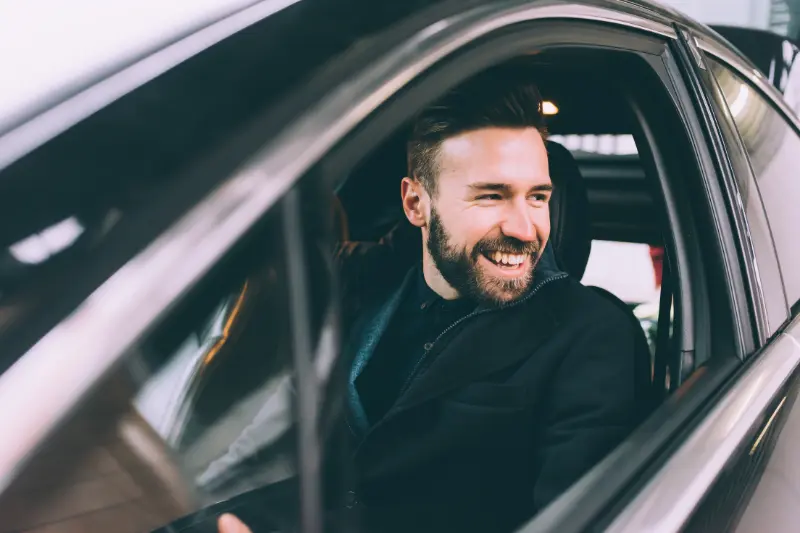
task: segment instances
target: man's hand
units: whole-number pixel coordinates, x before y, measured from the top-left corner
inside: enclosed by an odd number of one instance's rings
[[[246,525],[233,515],[229,514],[222,514],[218,520],[218,529],[219,533],[253,533]]]

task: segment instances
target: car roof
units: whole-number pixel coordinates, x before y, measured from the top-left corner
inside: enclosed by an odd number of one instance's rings
[[[302,4],[302,16],[291,18],[291,24],[298,25],[297,32],[307,31],[307,22],[315,18],[325,18],[332,27],[332,33],[343,31],[353,41],[385,28],[422,10],[443,7],[443,15],[465,10],[482,3],[477,0],[458,2],[446,0],[408,0],[401,2],[378,3],[368,0],[179,0],[164,3],[156,0],[122,0],[114,2],[42,0],[0,4],[0,72],[7,73],[0,87],[0,136],[27,122],[91,87],[95,86],[156,54],[174,56],[173,66],[230,35],[295,4]],[[722,41],[721,37],[703,25],[697,24],[673,9],[645,0],[578,0],[577,3],[629,12],[662,23],[681,22],[710,39]],[[148,79],[137,79],[132,75],[123,80],[128,91],[162,73],[155,68]],[[324,47],[329,35],[314,34],[310,46]],[[184,45],[191,39],[195,41],[188,51]],[[532,0],[531,3],[547,3],[549,0]]]

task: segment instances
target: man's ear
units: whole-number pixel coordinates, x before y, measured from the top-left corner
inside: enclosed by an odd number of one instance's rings
[[[408,177],[404,177],[401,182],[401,196],[404,213],[411,224],[417,227],[424,227],[427,222],[426,216],[430,199],[423,185],[417,180]]]

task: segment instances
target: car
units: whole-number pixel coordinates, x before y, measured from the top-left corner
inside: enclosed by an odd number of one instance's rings
[[[553,243],[563,268],[609,297],[652,337],[640,360],[650,368],[653,401],[646,419],[620,446],[518,530],[571,532],[794,531],[798,522],[800,457],[794,449],[798,428],[800,256],[794,235],[800,224],[800,120],[782,94],[744,55],[708,27],[646,0],[548,0],[367,2],[363,0],[232,0],[166,4],[143,0],[105,5],[89,2],[20,5],[0,16],[1,67],[6,74],[0,92],[0,406],[0,532],[214,531],[218,515],[232,511],[256,531],[360,531],[360,506],[342,412],[349,361],[340,355],[344,336],[333,252],[337,241],[378,239],[402,220],[396,186],[405,171],[404,140],[409,119],[426,104],[486,68],[503,63],[540,87],[550,130],[551,174],[557,183]],[[634,280],[645,288],[628,298],[604,280]],[[623,247],[642,261],[613,261]],[[647,259],[653,249],[664,255],[657,270]],[[612,275],[601,275],[604,257]]]

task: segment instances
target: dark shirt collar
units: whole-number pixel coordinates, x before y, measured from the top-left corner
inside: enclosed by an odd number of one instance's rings
[[[417,271],[416,275],[415,288],[415,302],[421,306],[424,304],[426,308],[442,298],[433,290],[432,290],[425,279],[422,264],[418,263],[416,267]]]
[[[434,308],[450,310],[454,312],[460,309],[469,312],[476,307],[476,304],[470,300],[464,298],[460,298],[452,300],[445,300],[428,285],[425,279],[421,262],[416,265],[417,274],[415,274],[414,303],[417,308],[424,310]]]

